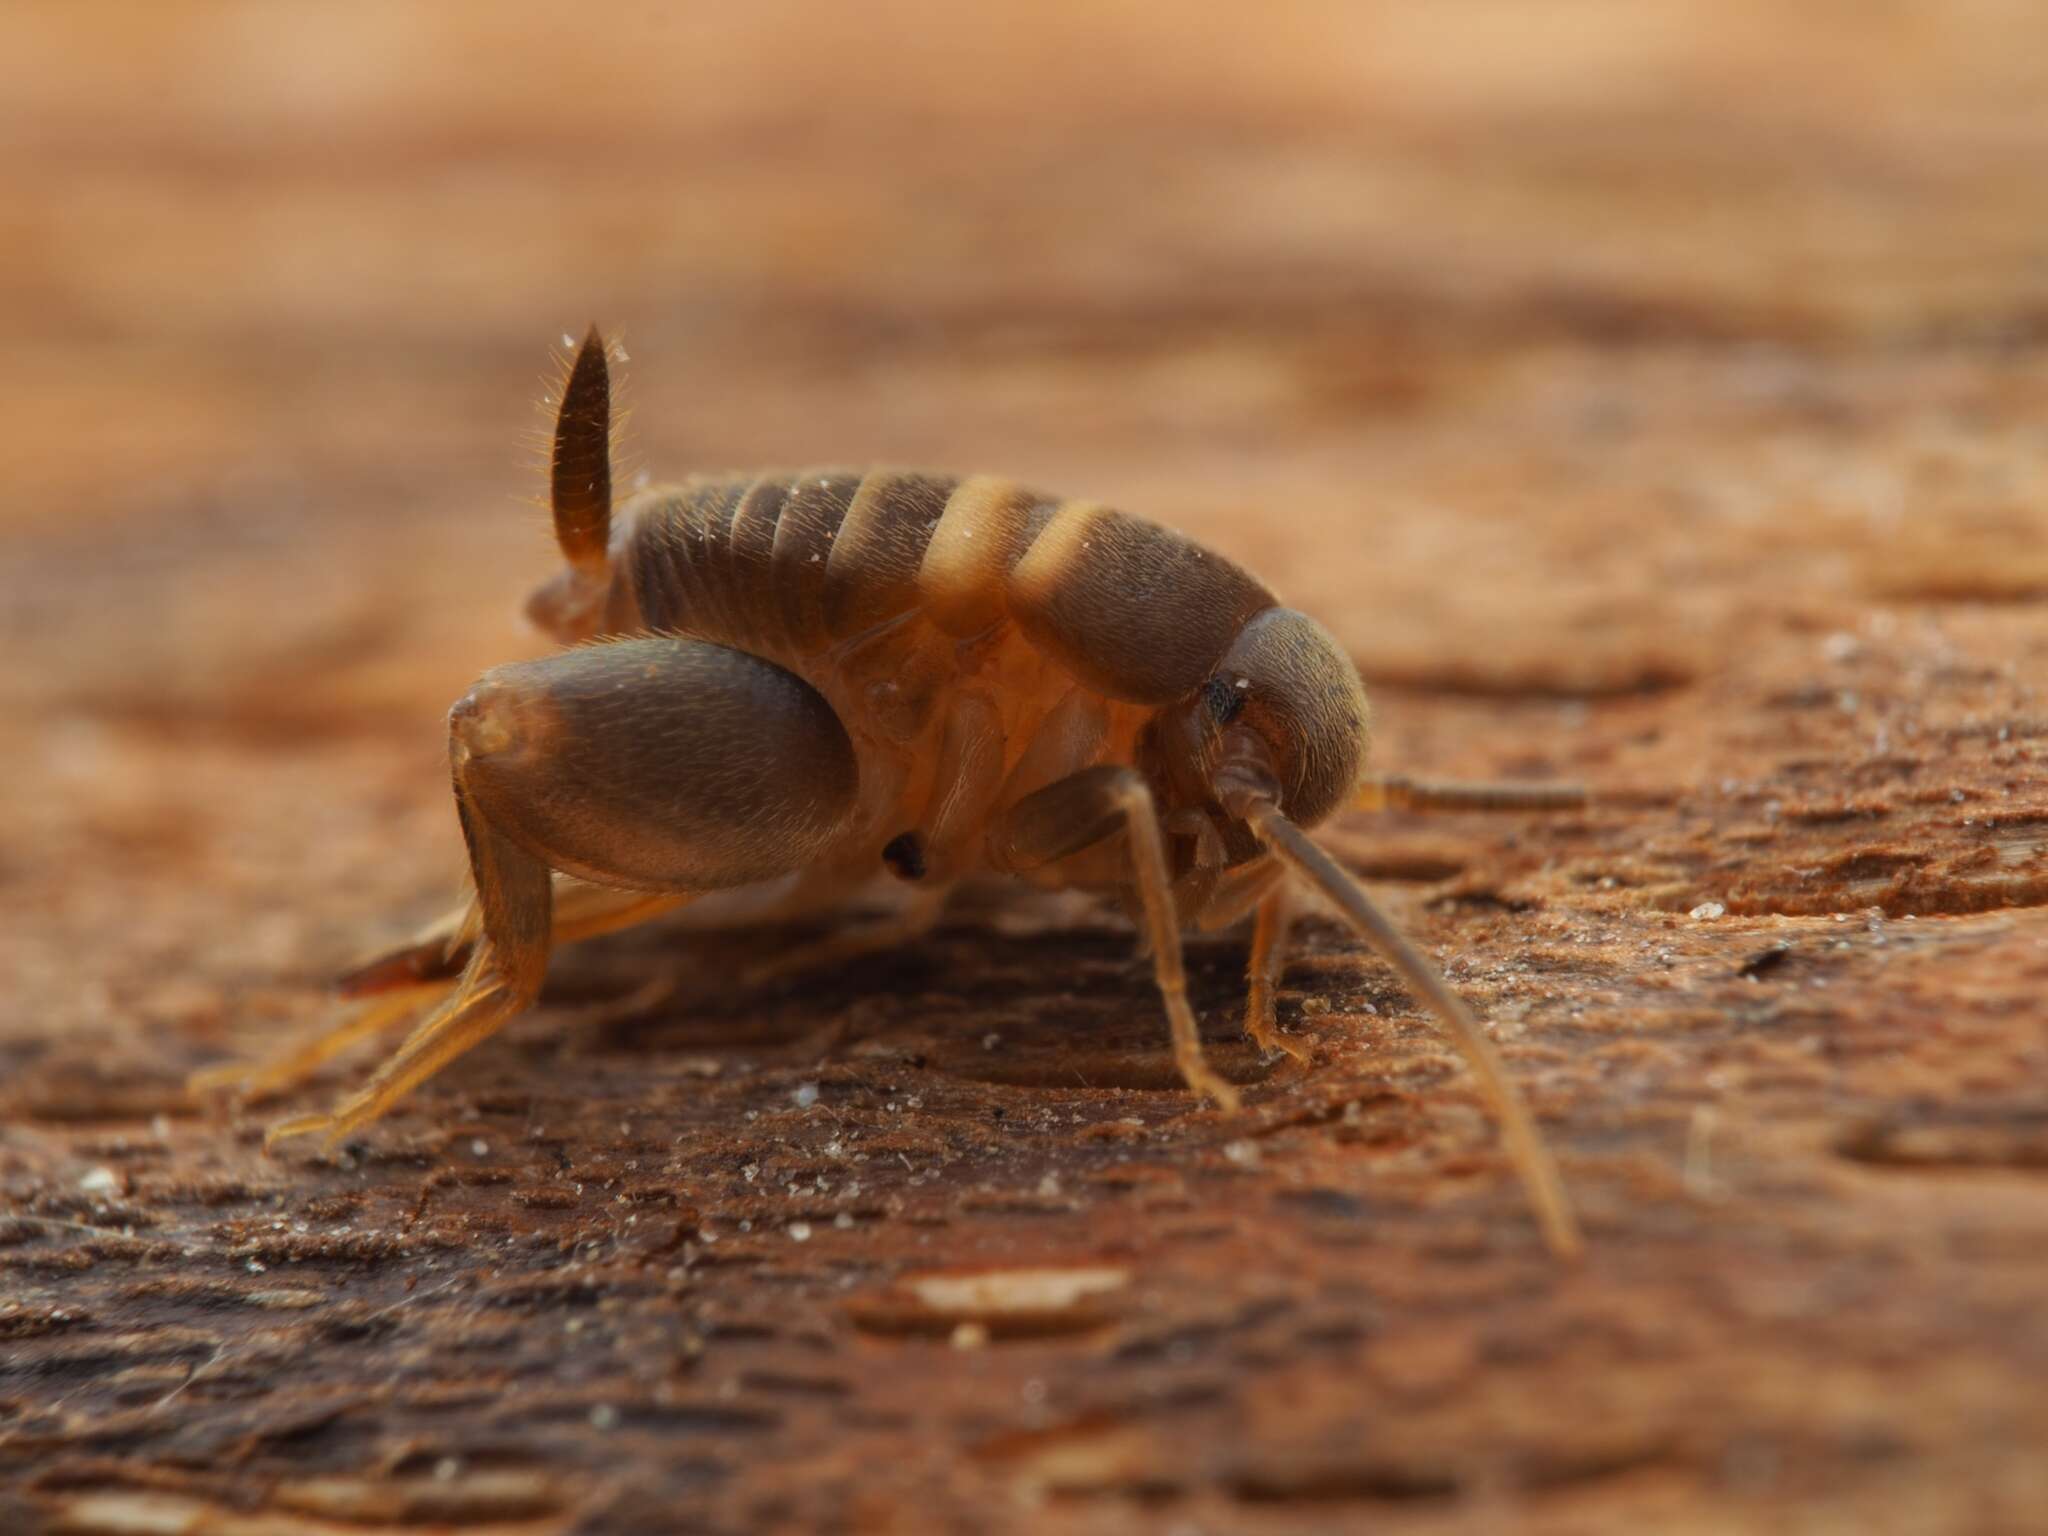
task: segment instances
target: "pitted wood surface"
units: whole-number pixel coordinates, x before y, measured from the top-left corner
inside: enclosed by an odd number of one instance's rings
[[[64,6],[21,23],[0,66],[14,237],[0,243],[6,338],[0,731],[0,1527],[81,1531],[646,1530],[2029,1529],[2048,1497],[2048,699],[2048,231],[2038,218],[2048,96],[2026,9],[1698,4],[1518,14],[1365,6],[1189,24],[1147,6],[977,7],[969,18],[758,6],[635,36],[501,9]],[[258,1148],[268,1117],[192,1106],[184,1073],[318,1027],[324,978],[438,911],[460,867],[439,716],[483,667],[539,650],[514,615],[552,556],[527,469],[539,347],[596,317],[626,338],[630,462],[658,475],[794,462],[921,463],[1011,475],[1167,520],[1246,564],[1350,647],[1374,692],[1378,765],[1426,775],[1578,777],[1604,798],[1564,818],[1349,817],[1327,834],[1483,1011],[1557,1148],[1592,1242],[1580,1269],[1549,1264],[1466,1079],[1390,974],[1325,922],[1306,923],[1280,1010],[1314,1064],[1261,1063],[1238,1038],[1243,935],[1192,944],[1194,1002],[1250,1109],[1224,1121],[1179,1092],[1148,970],[1115,920],[1081,907],[978,894],[931,940],[816,981],[738,994],[722,981],[787,934],[720,946],[646,930],[565,953],[543,1006],[337,1157]],[[356,1081],[351,1060],[296,1108]]]

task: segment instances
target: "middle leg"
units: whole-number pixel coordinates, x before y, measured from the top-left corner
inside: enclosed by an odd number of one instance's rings
[[[901,910],[848,925],[817,939],[756,963],[741,973],[740,986],[753,988],[897,948],[929,933],[941,919],[951,890],[945,888],[917,891]]]
[[[1176,1063],[1187,1085],[1229,1113],[1241,1108],[1239,1091],[1208,1064],[1202,1050],[1197,1023],[1188,999],[1178,916],[1153,797],[1143,777],[1131,768],[1105,765],[1084,769],[1029,795],[1009,809],[991,835],[1003,865],[1016,870],[1029,869],[1075,853],[1123,830],[1128,833],[1130,872],[1137,891],[1155,970],[1155,979],[1168,1016]]]

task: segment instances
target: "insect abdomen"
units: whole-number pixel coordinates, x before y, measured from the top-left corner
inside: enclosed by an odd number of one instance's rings
[[[956,482],[948,477],[890,472],[817,471],[744,480],[707,480],[645,493],[651,499],[634,508],[625,557],[640,622],[648,629],[690,634],[744,648],[804,657],[894,619],[918,606],[916,571]]]
[[[1276,599],[1244,570],[1168,529],[1094,503],[1063,502],[999,479],[898,472],[815,471],[750,480],[708,480],[642,494],[627,541],[628,573],[641,625],[767,652],[805,657],[920,609],[941,630],[968,639],[1007,619],[1078,681],[1114,700],[1153,705],[1184,697],[1205,682],[1244,623]]]

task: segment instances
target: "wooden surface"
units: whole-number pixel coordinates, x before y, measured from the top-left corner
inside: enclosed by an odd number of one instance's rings
[[[678,13],[471,5],[15,6],[0,53],[0,530],[0,762],[0,1527],[95,1532],[817,1530],[2028,1531],[2048,1501],[2048,774],[2047,53],[2036,5],[1699,3],[1523,7],[1022,5],[939,11],[779,3]],[[1313,1067],[1259,1062],[1237,1037],[1242,934],[1192,945],[1195,1003],[1249,1110],[1225,1121],[1177,1092],[1147,969],[1113,919],[1066,905],[977,898],[930,941],[815,982],[745,995],[720,980],[786,935],[719,949],[649,931],[563,955],[545,1005],[337,1157],[258,1146],[266,1119],[354,1082],[351,1061],[291,1106],[202,1111],[180,1091],[189,1069],[298,1038],[333,1016],[322,979],[440,909],[460,868],[438,717],[483,666],[536,650],[515,605],[551,561],[530,458],[545,347],[596,317],[626,338],[634,462],[647,471],[855,460],[1003,472],[1170,520],[1248,562],[1352,647],[1376,696],[1380,765],[1422,773],[1583,778],[1608,798],[1563,819],[1348,818],[1327,833],[1487,1016],[1557,1148],[1593,1245],[1576,1271],[1547,1262],[1468,1081],[1385,969],[1327,923],[1309,924],[1281,1004]]]

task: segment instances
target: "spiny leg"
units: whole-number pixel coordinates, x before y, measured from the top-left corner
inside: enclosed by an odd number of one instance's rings
[[[1172,883],[1152,794],[1141,774],[1127,767],[1099,766],[1080,771],[1024,798],[1009,810],[995,836],[1003,863],[1020,871],[1070,855],[1122,829],[1128,831],[1131,871],[1138,892],[1158,988],[1167,1011],[1176,1063],[1186,1084],[1230,1113],[1241,1107],[1239,1091],[1207,1063],[1188,996],[1180,939],[1180,920],[1172,899]]]
[[[330,1113],[293,1117],[271,1127],[265,1138],[266,1149],[282,1140],[305,1134],[324,1133],[330,1146],[350,1132],[381,1117],[419,1083],[492,1034],[529,1002],[512,995],[501,980],[479,974],[490,962],[481,952],[458,983],[453,997],[418,1025],[401,1048],[385,1061],[363,1089],[338,1103]]]
[[[449,1063],[502,1028],[510,1018],[532,1006],[532,997],[496,999],[496,979],[487,975],[487,944],[471,947],[455,997],[443,1008],[437,1033],[427,1029],[435,1020],[424,1020],[353,1103],[381,1088],[381,1098],[358,1122],[373,1120]],[[689,902],[690,894],[608,890],[577,884],[574,888],[624,898],[604,903],[586,898],[571,914],[555,909],[550,945],[565,944],[627,928]],[[596,1019],[609,1012],[642,1012],[675,986],[670,974],[599,1010]],[[468,1014],[457,1013],[466,990],[472,992]],[[553,888],[558,896],[564,885],[558,880]]]
[[[1311,1053],[1304,1045],[1278,1033],[1276,1021],[1276,988],[1286,962],[1287,945],[1295,915],[1293,892],[1283,883],[1270,891],[1258,905],[1248,967],[1247,1034],[1262,1051],[1283,1050],[1298,1061],[1308,1062]]]
[[[242,1101],[255,1102],[274,1096],[305,1081],[329,1061],[355,1045],[395,1029],[433,1000],[444,996],[453,984],[453,980],[402,986],[385,992],[344,1022],[282,1054],[260,1062],[230,1062],[196,1071],[187,1077],[187,1091],[195,1096],[230,1090]]]
[[[227,1091],[249,1104],[274,1097],[308,1080],[323,1066],[356,1045],[403,1026],[454,990],[473,956],[473,940],[457,936],[478,924],[474,900],[439,920],[415,942],[345,974],[335,985],[343,999],[368,999],[353,1015],[313,1038],[266,1060],[228,1062],[189,1074],[186,1089],[195,1096]],[[688,895],[618,891],[557,878],[550,949],[631,926],[687,903]]]

